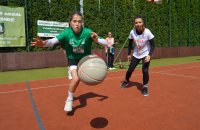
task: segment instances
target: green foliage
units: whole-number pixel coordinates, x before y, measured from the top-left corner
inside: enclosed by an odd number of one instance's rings
[[[189,12],[188,7],[188,1],[190,0],[176,0],[175,2],[176,12],[177,10],[177,15],[179,16],[177,20],[178,22],[178,32],[177,32],[179,37],[178,40],[179,47],[180,46],[186,46],[187,44],[187,32],[188,16],[189,15],[188,12]]]
[[[84,22],[84,26],[90,28],[99,34],[99,36],[106,38],[109,31],[113,33],[114,37],[118,44],[115,46],[120,49],[128,37],[129,33],[133,27],[133,19],[135,15],[139,14],[143,16],[145,22],[145,26],[150,29],[155,36],[156,47],[164,47],[187,46],[200,46],[200,11],[199,0],[162,0],[162,4],[149,3],[144,0],[84,0],[84,17],[83,15]],[[27,22],[28,26],[29,44],[37,34],[37,20],[61,21],[62,22],[68,21],[69,15],[72,11],[79,11],[80,9],[79,0],[51,0],[51,4],[47,0],[27,0],[27,10],[28,20]],[[25,0],[1,0],[0,5],[11,6],[25,6]],[[40,48],[30,47],[30,51],[40,51],[60,49],[60,45],[55,47],[42,49]],[[5,51],[24,51],[28,48],[15,48],[17,49],[9,48],[0,48],[0,52]],[[104,48],[97,44],[93,44],[93,49]]]
[[[172,45],[170,46],[179,46],[178,42],[179,34],[177,33],[178,31],[178,21],[177,14],[175,6],[175,5],[174,1],[171,5],[171,12],[169,18],[170,16],[170,21],[168,21],[172,24],[170,24],[171,26],[170,27],[171,31],[169,30],[171,33],[170,32],[171,39],[169,36],[170,41],[168,42]]]
[[[191,1],[190,6],[191,4],[190,9],[190,15],[189,13],[190,18],[189,21],[190,19],[189,24],[189,45],[194,46],[200,45],[200,27],[199,29],[200,25],[200,8],[199,10],[200,6],[200,1],[196,0],[191,0],[190,3]]]

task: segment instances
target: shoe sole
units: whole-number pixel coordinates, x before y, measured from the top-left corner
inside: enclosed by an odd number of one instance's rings
[[[145,94],[142,92],[140,93],[144,95],[142,96],[149,96],[149,94]]]
[[[128,86],[128,84],[124,86],[121,86],[121,88],[124,88]]]
[[[72,110],[73,109],[69,110],[63,110],[66,112],[71,112]]]
[[[69,112],[72,111],[73,108],[71,109],[66,110],[68,109],[64,109],[65,112]]]

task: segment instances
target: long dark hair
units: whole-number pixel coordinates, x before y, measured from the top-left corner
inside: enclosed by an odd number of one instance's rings
[[[82,14],[81,13],[76,11],[77,12],[72,12],[69,17],[69,22],[71,22],[73,18],[74,15],[78,15],[81,16],[82,19]]]
[[[145,26],[144,20],[142,16],[140,15],[136,15],[133,20],[133,23],[135,23],[135,20],[139,18],[142,19],[143,23],[142,32],[144,32]]]

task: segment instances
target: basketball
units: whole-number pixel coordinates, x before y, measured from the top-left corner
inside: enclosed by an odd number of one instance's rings
[[[79,61],[78,66],[78,76],[82,82],[83,82],[90,85],[91,83],[91,85],[95,85],[101,83],[105,78],[107,74],[107,66],[104,60],[96,55],[89,55],[87,56],[86,56]]]

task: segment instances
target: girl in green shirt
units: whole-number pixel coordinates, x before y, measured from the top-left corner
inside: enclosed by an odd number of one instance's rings
[[[68,65],[72,75],[72,78],[69,85],[68,91],[68,95],[65,103],[64,110],[65,111],[67,112],[72,111],[73,103],[73,99],[74,93],[79,84],[80,80],[77,74],[77,67],[78,63],[83,57],[91,54],[91,49],[92,43],[93,41],[102,45],[107,46],[107,42],[105,39],[101,38],[94,32],[90,29],[82,26],[82,15],[78,12],[74,12],[70,17],[69,21],[70,27],[67,28],[57,36],[54,38],[47,40],[43,41],[40,37],[34,38],[34,42],[30,42],[32,46],[43,47],[47,47],[52,46],[55,44],[59,43],[63,44],[64,49],[66,52],[66,56],[68,60]]]

